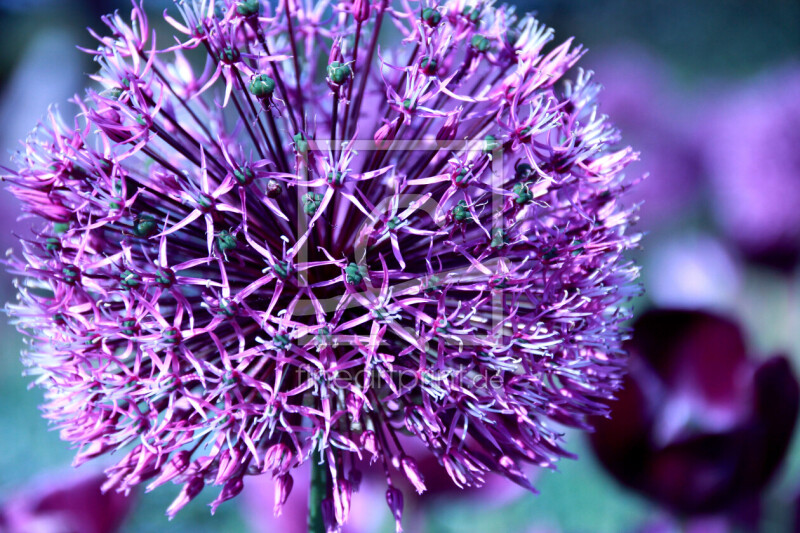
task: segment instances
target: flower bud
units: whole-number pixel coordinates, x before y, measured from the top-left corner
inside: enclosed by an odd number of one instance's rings
[[[184,507],[201,492],[205,485],[204,481],[202,476],[198,475],[193,477],[185,484],[179,494],[168,508],[166,514],[170,520]]]
[[[263,471],[274,470],[281,472],[285,472],[290,468],[293,455],[289,448],[284,444],[278,444],[271,446],[266,453],[264,459],[264,467]]]
[[[320,505],[323,523],[326,533],[334,533],[340,529],[336,519],[336,516],[334,508],[334,504],[331,498],[324,498]]]
[[[373,139],[377,147],[382,149],[388,147],[394,139],[398,121],[396,120],[385,124],[378,129],[374,135]]]
[[[396,532],[399,533],[403,532],[402,525],[403,497],[402,492],[395,487],[390,486],[386,493],[386,497],[387,503],[395,519],[396,525]]]
[[[351,486],[352,492],[358,492],[363,478],[363,474],[360,470],[353,468],[349,473],[349,479]]]
[[[458,108],[456,111],[449,114],[444,124],[440,129],[436,136],[436,140],[440,142],[440,146],[446,146],[450,141],[454,140],[457,134],[457,131],[460,118],[461,108]]]
[[[344,524],[349,516],[352,491],[349,481],[342,479],[337,479],[333,491],[334,505],[337,522],[340,524]]]
[[[363,22],[369,18],[370,12],[370,4],[369,0],[354,0],[352,7],[352,11],[354,19],[358,22]]]
[[[369,430],[364,432],[361,436],[361,445],[366,451],[372,455],[370,461],[373,462],[378,459],[378,453],[377,440],[375,435],[373,431]]]
[[[425,482],[415,462],[412,458],[406,456],[401,459],[401,465],[405,475],[415,488],[420,495],[426,490]]]
[[[185,471],[186,471],[190,464],[191,460],[191,452],[188,450],[181,450],[176,452],[172,458],[162,470],[158,478],[157,478],[146,487],[146,492],[150,492],[157,487],[173,479]]]
[[[211,508],[211,514],[213,515],[220,504],[237,496],[242,491],[244,486],[242,477],[238,476],[226,482],[222,490],[216,499],[212,501],[209,505]]]
[[[284,474],[277,478],[275,484],[274,509],[275,516],[279,516],[281,514],[283,506],[287,500],[293,487],[293,480],[292,476],[288,474]]]
[[[218,485],[224,483],[234,475],[238,470],[241,464],[240,460],[241,452],[236,448],[224,450],[220,455],[216,478],[213,484]]]
[[[72,462],[72,467],[77,467],[83,464],[89,460],[102,454],[113,448],[115,446],[103,440],[95,440],[85,449],[76,454],[76,455]]]

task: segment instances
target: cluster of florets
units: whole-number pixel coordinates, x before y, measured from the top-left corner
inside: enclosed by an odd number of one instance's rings
[[[321,511],[329,530],[345,522],[364,459],[380,463],[389,485],[387,499],[400,525],[402,496],[395,484],[401,475],[422,492],[426,486],[404,443],[413,438],[434,454],[458,486],[478,486],[493,471],[529,487],[522,465],[551,466],[564,452],[558,425],[585,426],[586,416],[600,414],[621,379],[624,303],[635,290],[636,268],[622,257],[638,237],[624,234],[633,214],[619,202],[629,183],[620,172],[636,155],[628,148],[616,149],[618,134],[596,107],[597,86],[580,70],[572,82],[561,79],[583,53],[569,42],[551,48],[552,30],[489,1],[343,2],[194,0],[176,3],[183,20],[165,17],[181,36],[171,48],[158,49],[141,6],[135,4],[130,24],[117,15],[104,18],[111,31],[93,52],[100,69],[73,122],[52,113],[29,139],[6,178],[35,223],[9,267],[19,276],[19,301],[8,308],[30,343],[24,358],[47,395],[46,415],[79,450],[76,463],[124,448],[128,452],[109,472],[107,488],[125,491],[149,479],[149,489],[173,480],[185,486],[168,511],[171,516],[209,484],[222,486],[213,508],[241,492],[245,476],[266,473],[276,478],[278,509],[291,491],[293,469],[312,461],[322,473]],[[377,45],[392,34],[399,34],[395,46]]]

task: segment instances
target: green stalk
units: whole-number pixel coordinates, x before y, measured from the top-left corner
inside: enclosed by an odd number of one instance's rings
[[[327,472],[325,463],[320,464],[321,459],[321,455],[318,451],[313,454],[311,462],[311,476],[309,498],[308,521],[308,533],[325,533],[325,529],[322,516],[321,504],[327,493]]]

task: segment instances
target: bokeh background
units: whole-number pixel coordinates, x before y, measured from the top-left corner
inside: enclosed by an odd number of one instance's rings
[[[792,434],[798,406],[793,377],[800,360],[800,0],[518,0],[518,10],[536,11],[561,41],[573,35],[590,50],[580,65],[593,70],[604,87],[602,108],[622,129],[625,141],[641,152],[641,160],[628,172],[648,176],[628,200],[642,203],[639,229],[647,235],[635,257],[643,267],[644,296],[633,303],[638,318],[634,337],[630,391],[645,390],[646,399],[623,396],[618,407],[626,424],[605,427],[593,440],[576,433],[567,436],[578,461],[563,460],[557,470],[535,473],[539,495],[530,495],[495,479],[484,492],[460,493],[430,479],[434,494],[429,499],[406,501],[406,529],[414,533],[722,531],[800,532],[795,515],[800,488],[800,446]],[[163,512],[177,490],[167,487],[124,500],[98,497],[91,464],[71,472],[71,452],[38,414],[39,390],[30,390],[20,362],[21,337],[3,319],[0,330],[0,532],[33,533],[268,532],[301,532],[305,521],[302,503],[286,510],[279,523],[271,517],[272,488],[251,483],[242,497],[226,504],[211,518],[203,495],[168,524]],[[0,0],[0,146],[3,164],[51,103],[63,102],[82,89],[94,67],[77,46],[92,47],[87,25],[101,31],[100,14],[126,7],[127,1]],[[356,501],[350,531],[394,531],[381,491],[366,483]],[[16,206],[5,190],[0,197],[0,248],[13,247]],[[15,296],[10,276],[1,274],[0,299],[6,302]],[[170,0],[146,0],[154,24]]]

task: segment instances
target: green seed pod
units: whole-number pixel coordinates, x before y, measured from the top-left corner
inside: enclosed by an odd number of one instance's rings
[[[309,146],[307,139],[304,133],[300,132],[293,136],[294,143],[296,151],[301,154],[305,154],[308,152]]]
[[[465,201],[461,199],[457,205],[452,208],[451,213],[454,219],[459,222],[468,222],[472,220],[471,214]]]
[[[303,208],[304,212],[308,215],[314,215],[319,208],[321,204],[323,199],[323,195],[316,193],[311,192],[304,194],[301,198],[303,204]]]
[[[125,289],[131,289],[137,287],[140,283],[140,277],[135,273],[130,270],[126,270],[120,274],[120,282],[124,290]]]
[[[58,222],[53,224],[53,229],[54,233],[59,234],[66,233],[69,229],[69,223],[65,222]]]
[[[326,180],[329,185],[338,187],[342,185],[344,181],[344,175],[341,171],[327,172]]]
[[[433,275],[426,279],[425,288],[422,290],[426,293],[436,292],[440,290],[441,286],[440,284],[441,280],[438,275]]]
[[[484,36],[479,34],[474,34],[469,44],[477,51],[481,53],[488,51],[491,45],[490,41]]]
[[[358,285],[362,283],[363,279],[367,276],[367,272],[366,267],[357,265],[353,261],[346,266],[344,270],[345,274],[345,280],[347,284],[354,285]]]
[[[45,242],[45,248],[50,251],[57,251],[61,249],[61,240],[56,237],[48,237]]]
[[[470,175],[470,171],[466,168],[461,168],[455,177],[455,183],[460,186],[464,186],[468,183]]]
[[[335,61],[328,65],[327,72],[329,82],[335,85],[340,86],[346,83],[353,73],[349,65]]]
[[[259,0],[240,0],[237,4],[236,13],[245,18],[259,15],[261,5]]]
[[[291,339],[288,335],[284,334],[277,334],[273,339],[273,343],[274,347],[278,350],[286,350],[291,347],[292,343]]]
[[[255,176],[253,170],[248,167],[243,167],[235,170],[233,174],[238,183],[243,186],[249,185],[253,180]]]
[[[515,178],[518,180],[526,180],[531,178],[534,172],[533,168],[530,164],[526,163],[521,163],[516,166],[515,171]]]
[[[438,65],[437,59],[426,56],[422,58],[420,65],[423,72],[428,75],[435,75]]]
[[[127,336],[134,336],[138,329],[138,327],[135,319],[129,317],[121,320],[121,328],[120,333]]]
[[[176,280],[174,272],[170,269],[160,269],[156,275],[155,280],[157,284],[164,288],[169,288],[174,284]]]
[[[512,191],[516,196],[514,200],[517,204],[522,205],[530,204],[533,200],[533,194],[530,189],[530,185],[529,181],[524,183],[518,183],[514,184]]]
[[[421,19],[430,27],[436,27],[440,22],[442,17],[440,12],[433,8],[426,8],[422,10]]]
[[[249,92],[257,98],[262,100],[270,98],[274,93],[276,86],[275,81],[269,76],[265,74],[259,74],[252,78],[249,87]]]
[[[505,231],[503,228],[495,228],[492,232],[492,237],[490,245],[491,248],[500,248],[508,244]]]
[[[223,49],[220,55],[220,60],[225,63],[230,64],[236,63],[241,59],[241,55],[238,49],[230,46]]]
[[[500,142],[496,139],[496,137],[492,135],[487,135],[485,138],[485,142],[483,150],[485,153],[489,154],[497,150],[502,146]]]
[[[279,261],[271,268],[279,278],[283,280],[286,280],[291,272],[291,264],[287,261]]]
[[[172,345],[179,343],[181,339],[181,333],[177,328],[171,327],[162,332],[162,338],[163,342],[167,344]]]
[[[157,224],[155,219],[151,215],[145,214],[143,215],[137,215],[133,224],[133,231],[136,236],[146,238],[150,237],[157,232]]]
[[[67,265],[62,268],[63,279],[65,283],[72,284],[76,282],[80,276],[80,272],[78,268],[73,265]]]
[[[218,234],[217,239],[217,245],[220,251],[225,252],[235,249],[237,246],[237,236],[229,232],[224,230]]]
[[[233,301],[227,298],[221,298],[219,301],[219,307],[218,316],[222,316],[230,318],[236,316],[238,309],[238,305]]]

